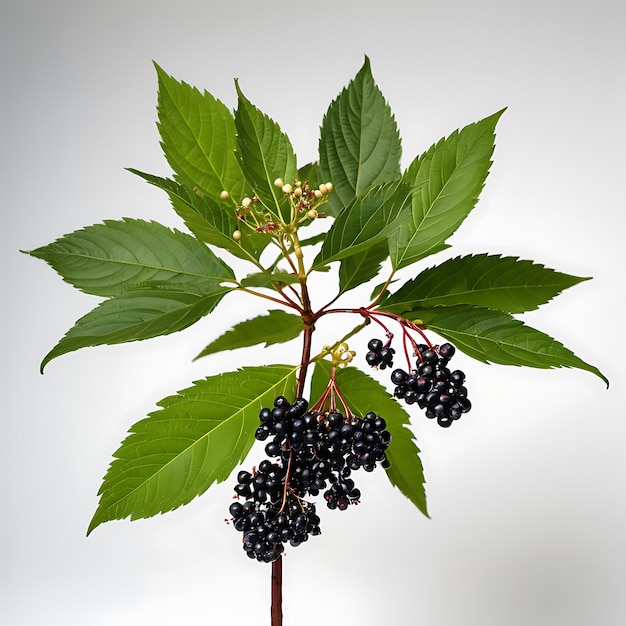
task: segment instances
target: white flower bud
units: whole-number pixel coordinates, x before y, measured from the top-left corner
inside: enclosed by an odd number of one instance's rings
[[[223,200],[228,200],[230,196],[228,191],[224,190],[220,193],[220,199]]]
[[[232,236],[235,241],[239,241],[241,239],[242,235],[241,231],[239,230],[235,230]]]
[[[314,192],[315,197],[318,199],[322,198],[323,196],[322,192],[318,189],[317,188]]]
[[[331,192],[334,188],[334,186],[332,182],[328,182],[325,184],[328,192]]]
[[[241,205],[245,208],[249,207],[252,202],[252,201],[249,197],[244,197],[246,198],[243,198]]]
[[[314,219],[318,217],[318,213],[315,209],[311,209],[307,212],[307,216],[311,219]]]
[[[295,197],[301,197],[303,192],[302,191],[301,187],[296,187],[296,188],[293,193]]]
[[[320,191],[322,195],[326,195],[328,192],[327,185],[326,185],[322,183],[322,184],[319,185],[319,191]]]
[[[274,185],[277,187],[282,188],[284,184],[283,180],[281,178],[277,178],[274,182]]]
[[[292,193],[293,189],[291,185],[287,183],[282,186],[282,192],[286,194],[288,194]]]

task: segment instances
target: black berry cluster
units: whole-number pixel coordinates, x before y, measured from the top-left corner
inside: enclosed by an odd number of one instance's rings
[[[373,471],[378,463],[387,466],[386,450],[392,438],[383,419],[371,411],[363,419],[356,416],[345,417],[340,411],[309,411],[307,400],[298,397],[291,405],[283,396],[275,398],[273,408],[263,408],[259,415],[261,423],[254,434],[257,440],[266,441],[265,452],[272,460],[266,459],[253,472],[239,471],[235,488],[236,495],[245,499],[245,503],[234,502],[229,509],[235,528],[243,533],[243,547],[249,557],[265,562],[275,560],[284,550],[284,542],[296,546],[321,532],[314,504],[303,499],[322,493],[328,509],[345,510],[348,506],[359,502],[361,494],[351,477],[351,472],[362,468],[366,471]]]
[[[425,410],[426,417],[437,420],[438,424],[443,427],[448,427],[471,409],[471,403],[467,396],[468,392],[465,386],[465,374],[460,370],[451,371],[448,367],[449,361],[456,351],[451,343],[445,343],[440,346],[432,348],[426,345],[418,345],[419,354],[416,363],[416,369],[408,372],[402,369],[395,369],[391,375],[391,382],[396,385],[394,393],[395,397],[403,400],[410,405],[416,403],[420,408]]]
[[[289,492],[286,497],[285,506],[269,502],[262,504],[253,499],[247,500],[243,503],[236,501],[231,504],[229,508],[234,527],[243,533],[243,548],[249,558],[268,563],[274,561],[284,552],[284,543],[288,542],[294,547],[308,540],[309,535],[318,535],[322,532],[319,525],[320,521],[313,503],[304,502]],[[246,476],[239,475],[239,479],[255,480],[260,474],[252,478],[252,474],[245,472]]]
[[[388,344],[387,345],[383,344],[382,340],[374,338],[370,340],[368,344],[368,351],[366,354],[366,361],[370,366],[379,368],[380,369],[391,368],[393,365],[393,355],[395,354],[395,350]]]

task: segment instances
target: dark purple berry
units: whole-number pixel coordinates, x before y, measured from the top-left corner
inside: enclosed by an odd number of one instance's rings
[[[452,344],[448,343],[443,343],[439,348],[439,355],[445,359],[449,359],[455,354],[456,350]]]
[[[368,344],[368,350],[375,352],[378,352],[383,346],[383,342],[379,339],[371,339]]]

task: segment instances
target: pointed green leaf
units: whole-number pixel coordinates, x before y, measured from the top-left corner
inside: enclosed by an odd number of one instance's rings
[[[515,313],[533,310],[555,297],[563,290],[589,278],[583,278],[561,273],[529,260],[521,260],[517,257],[503,257],[499,255],[480,254],[454,258],[423,271],[415,278],[407,282],[386,301],[383,310],[400,314],[408,312],[417,307],[428,307],[442,305],[451,306],[459,304],[468,304]]]
[[[339,280],[340,290],[342,293],[354,288],[368,281],[377,276],[381,268],[381,264],[388,256],[388,243],[384,240],[373,245],[369,248],[355,255],[344,258],[341,262],[339,270]]]
[[[382,385],[360,370],[354,367],[348,367],[337,371],[337,384],[346,403],[354,413],[362,417],[372,410],[385,419],[388,429],[392,436],[391,442],[386,452],[390,465],[386,470],[390,482],[400,490],[424,515],[428,516],[424,483],[423,467],[419,455],[420,451],[415,442],[415,438],[409,427],[409,415],[385,389]],[[329,380],[331,364],[327,361],[316,362],[316,376],[319,381]],[[317,392],[320,386],[318,382]]]
[[[317,173],[318,173],[318,162],[311,162],[299,168],[297,176],[299,181],[300,180],[303,184],[308,181],[310,189],[316,189],[319,185]]]
[[[291,184],[297,176],[296,157],[288,137],[273,120],[263,113],[244,96],[236,82],[238,97],[238,108],[235,115],[235,122],[237,130],[238,149],[237,153],[243,171],[258,198],[272,211],[286,222],[290,221],[290,206],[286,196],[273,183],[278,177]]]
[[[364,195],[356,198],[337,218],[328,232],[321,250],[314,262],[315,267],[348,257],[367,250],[377,243],[387,239],[394,230],[403,222],[410,207],[412,190],[404,183],[398,181],[372,188]]]
[[[411,318],[425,323],[427,327],[451,342],[458,348],[470,356],[482,362],[541,368],[577,368],[591,372],[599,377],[608,385],[608,380],[597,368],[583,361],[559,342],[542,332],[526,325],[504,312],[474,306],[458,305],[458,306],[415,309]]]
[[[295,274],[282,271],[274,271],[269,275],[265,273],[258,273],[250,274],[240,281],[244,287],[261,287],[271,289],[281,289],[288,285],[298,283],[300,279]]]
[[[44,358],[41,364],[42,373],[46,364],[58,356],[86,347],[116,344],[151,338],[176,332],[188,327],[213,310],[230,288],[221,286],[217,280],[205,280],[182,283],[146,283],[142,286],[128,290],[105,301],[81,318],[76,323]]]
[[[329,195],[328,214],[338,215],[341,209],[348,206],[354,198],[361,195],[370,187],[398,179],[400,174],[401,143],[395,120],[387,103],[372,76],[369,59],[366,57],[361,70],[330,106],[322,123],[319,145],[320,160],[317,177],[324,182],[332,181],[335,190]]]
[[[132,426],[129,435],[116,452],[99,491],[100,502],[88,530],[88,534],[103,522],[130,517],[133,521],[173,510],[205,492],[213,483],[225,481],[236,466],[244,460],[252,445],[260,408],[271,405],[277,395],[292,396],[295,386],[295,368],[287,365],[273,365],[261,367],[249,367],[204,379],[158,403],[160,409]]]
[[[175,173],[177,181],[192,189],[196,186],[216,200],[222,191],[227,191],[236,201],[245,195],[246,185],[239,163],[235,155],[236,144],[236,131],[233,116],[226,106],[207,92],[202,93],[196,89],[167,75],[156,63],[159,84],[158,99],[159,130],[162,140],[162,147],[167,160]]]
[[[191,232],[199,239],[210,245],[217,246],[226,250],[237,257],[247,260],[251,258],[258,260],[262,252],[270,242],[270,237],[242,225],[236,215],[234,205],[230,202],[221,202],[199,192],[195,193],[172,180],[144,173],[132,168],[127,169],[167,193],[177,214],[181,217]],[[238,229],[243,235],[239,241],[233,240],[233,233]]]
[[[232,350],[264,343],[266,348],[269,345],[286,342],[296,338],[303,331],[303,323],[300,316],[289,314],[281,310],[270,310],[266,316],[259,316],[238,324],[205,347],[195,359],[226,350]]]
[[[323,232],[316,235],[300,240],[300,247],[315,245],[319,243],[323,243],[327,236],[327,232]]]
[[[370,301],[376,301],[378,304],[376,308],[382,311],[383,305],[391,295],[388,287],[396,281],[387,282],[381,283],[375,286],[370,295]]]
[[[502,110],[476,123],[469,125],[433,146],[425,153],[413,161],[404,175],[404,180],[416,189],[412,203],[412,214],[403,226],[390,239],[390,255],[394,269],[404,267],[440,250],[447,239],[460,225],[474,207],[489,171],[494,145],[496,123],[502,114]]]
[[[100,296],[112,296],[136,285],[150,281],[163,281],[181,282],[210,279],[218,281],[235,277],[231,269],[205,246],[192,236],[168,228],[158,223],[126,218],[120,221],[108,221],[73,232],[48,245],[28,253],[33,256],[43,259],[55,269],[66,282],[87,293]]]

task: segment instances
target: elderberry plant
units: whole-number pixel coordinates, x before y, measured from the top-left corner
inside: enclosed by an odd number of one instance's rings
[[[575,367],[606,377],[554,339],[513,316],[538,307],[585,278],[560,273],[528,259],[490,254],[469,254],[423,268],[422,260],[449,247],[447,241],[474,207],[490,168],[497,124],[503,109],[450,134],[401,167],[401,141],[391,109],[373,80],[368,58],[355,77],[330,105],[321,125],[318,161],[300,166],[288,137],[273,120],[251,103],[235,81],[238,102],[234,113],[212,95],[176,80],[158,66],[158,127],[164,154],[173,171],[172,179],[129,170],[166,193],[187,231],[173,230],[158,223],[129,218],[88,226],[28,253],[47,262],[72,286],[104,300],[79,319],[43,359],[41,370],[54,358],[84,347],[141,340],[180,331],[213,312],[232,292],[243,292],[260,306],[199,352],[199,358],[242,347],[302,339],[302,351],[291,363],[241,368],[200,380],[158,402],[159,409],[132,426],[106,473],[88,533],[109,520],[145,518],[185,505],[216,482],[232,479],[235,498],[223,505],[248,557],[277,566],[285,549],[298,546],[322,532],[322,509],[342,511],[367,497],[357,486],[359,473],[383,468],[391,483],[425,515],[427,511],[422,467],[413,431],[428,426],[422,415],[447,428],[471,410],[465,375],[451,361],[457,349],[482,362],[541,368]],[[354,328],[344,336],[316,341],[315,323],[329,315],[353,316]],[[338,268],[337,291],[328,299],[310,290],[311,275]],[[255,441],[263,442],[266,457],[245,470],[240,468]],[[369,301],[352,303],[350,291],[375,279],[377,284]],[[346,342],[367,327],[368,351],[358,357]],[[389,370],[388,389],[369,375],[368,369]],[[321,234],[305,235],[311,223],[322,224]],[[412,278],[398,285],[401,270],[409,266]],[[273,610],[271,624],[281,623]],[[249,268],[237,274],[233,266]]]

